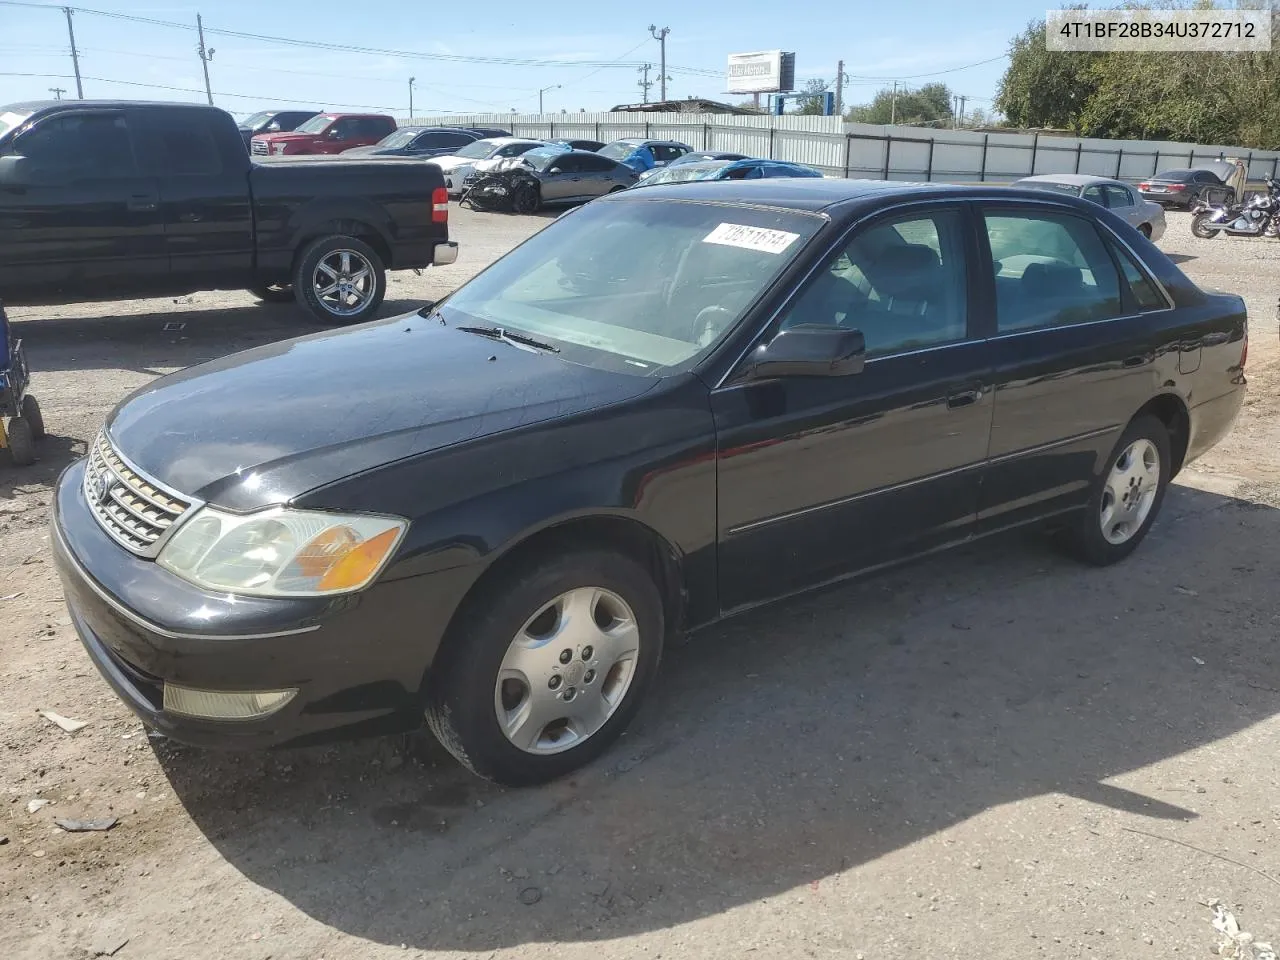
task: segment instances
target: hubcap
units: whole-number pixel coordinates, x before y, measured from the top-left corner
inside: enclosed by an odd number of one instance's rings
[[[1100,525],[1104,537],[1110,544],[1121,545],[1131,539],[1143,526],[1149,515],[1159,487],[1161,466],[1159,452],[1151,441],[1144,438],[1133,442],[1122,452],[1111,469],[1103,493],[1100,510]]]
[[[542,755],[562,752],[580,744],[600,730],[623,702],[634,676],[639,654],[640,636],[634,612],[619,595],[599,587],[579,587],[561,594],[538,610],[512,639],[497,675],[494,704],[498,723],[509,741],[525,752]]]
[[[351,316],[357,314],[369,304],[375,292],[376,280],[373,266],[366,257],[354,250],[343,249],[334,251],[324,256],[317,265],[312,280],[315,295],[325,309],[335,316]]]

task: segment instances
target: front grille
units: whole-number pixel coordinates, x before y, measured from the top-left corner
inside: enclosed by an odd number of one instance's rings
[[[265,155],[269,154],[269,145],[265,142],[255,140],[251,142],[251,152],[255,155]]]
[[[83,488],[87,503],[99,522],[110,536],[132,552],[142,556],[155,556],[170,532],[182,517],[194,506],[193,502],[167,491],[132,467],[116,452],[103,432],[98,435],[88,454]]]

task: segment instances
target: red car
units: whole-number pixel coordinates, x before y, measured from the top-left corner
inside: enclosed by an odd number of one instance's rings
[[[390,115],[356,114],[320,113],[292,131],[253,136],[250,151],[253,156],[304,155],[337,154],[351,148],[376,144],[397,129],[396,121]]]

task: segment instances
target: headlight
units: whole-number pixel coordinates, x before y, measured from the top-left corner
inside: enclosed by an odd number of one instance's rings
[[[273,150],[276,155],[282,155],[286,152],[287,144],[283,143],[277,143],[273,145]]]
[[[167,570],[205,589],[268,596],[310,596],[346,593],[364,588],[376,577],[397,547],[408,525],[404,520],[382,516],[348,515],[277,508],[242,516],[205,506],[191,520],[183,524],[164,547],[156,561]]]

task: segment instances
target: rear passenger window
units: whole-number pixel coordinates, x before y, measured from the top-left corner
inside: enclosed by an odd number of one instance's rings
[[[1128,251],[1115,244],[1110,245],[1121,266],[1121,270],[1139,308],[1143,312],[1168,309],[1169,305],[1164,296],[1151,279],[1138,265]]]
[[[1117,317],[1122,313],[1119,278],[1113,262],[1093,225],[1080,218],[1046,213],[986,214],[985,223],[994,264],[998,330],[1002,333],[1075,324]]]
[[[158,175],[165,177],[210,176],[222,173],[223,167],[219,147],[206,116],[158,113],[148,124],[148,163]]]
[[[1104,187],[1108,201],[1107,206],[1113,209],[1132,206],[1134,202],[1131,192],[1125,187],[1110,185]]]
[[[783,328],[805,324],[836,325],[863,332],[869,356],[883,355],[965,339],[967,326],[967,303],[963,235],[959,212],[948,210],[874,225],[858,232],[848,246],[804,289],[784,319]]]

